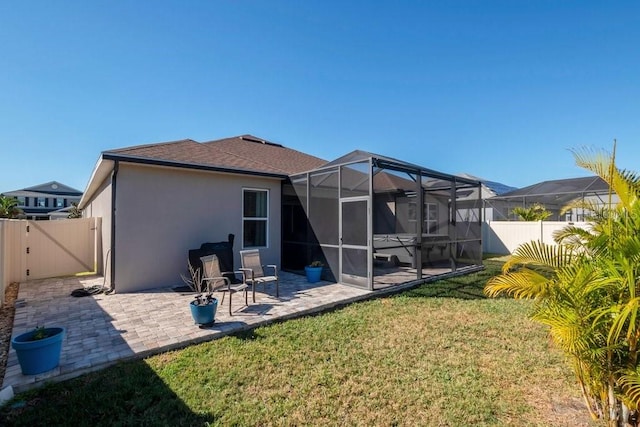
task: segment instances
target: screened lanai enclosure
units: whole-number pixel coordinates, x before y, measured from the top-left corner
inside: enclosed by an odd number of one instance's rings
[[[542,205],[551,214],[548,221],[583,221],[591,213],[583,207],[567,208],[571,204],[579,201],[602,206],[608,204],[609,192],[609,184],[598,176],[585,177],[546,181],[486,199],[484,214],[486,220],[508,221],[521,219],[514,211],[515,208],[527,208],[537,204]],[[613,195],[613,202],[618,201],[617,196]]]
[[[466,269],[480,268],[482,264],[480,182],[445,174],[386,157],[360,151],[355,151],[318,169],[292,176],[283,189],[283,238],[282,269],[300,271],[314,260],[324,263],[323,279],[373,290]]]

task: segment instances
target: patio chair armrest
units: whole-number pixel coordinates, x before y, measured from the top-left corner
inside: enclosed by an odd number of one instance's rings
[[[241,269],[231,272],[223,272],[228,274],[232,274],[236,277],[240,276],[242,278],[242,282],[245,283],[246,281],[246,271],[244,271],[249,269],[242,269],[241,267]]]
[[[272,268],[274,272],[273,276],[277,276],[277,274],[278,270],[277,265],[264,265],[263,268]]]
[[[249,268],[239,268],[239,272],[240,270],[244,275],[244,279],[246,280],[248,275],[252,280],[254,276],[254,274],[253,269]]]
[[[202,281],[206,281],[207,285],[207,291],[209,292],[213,292],[213,291],[221,286],[216,286],[215,284],[221,281],[225,284],[223,286],[227,286],[225,287],[229,288],[231,284],[230,280],[226,277],[219,276],[221,277],[204,277],[203,276]],[[213,281],[214,285],[212,287],[211,284]]]

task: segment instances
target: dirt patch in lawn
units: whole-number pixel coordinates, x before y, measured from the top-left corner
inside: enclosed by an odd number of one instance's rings
[[[0,389],[4,378],[8,356],[15,312],[15,302],[17,298],[19,287],[19,283],[11,283],[7,288],[5,292],[5,304],[0,309]]]

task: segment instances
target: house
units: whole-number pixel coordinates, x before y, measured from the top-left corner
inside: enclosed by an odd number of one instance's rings
[[[79,203],[83,192],[55,181],[46,183],[18,190],[2,193],[8,197],[15,197],[18,201],[18,206],[24,213],[25,219],[40,220],[46,220],[51,218],[51,213],[70,207],[72,203]]]
[[[518,220],[517,216],[513,214],[513,209],[517,207],[527,208],[535,204],[541,204],[552,214],[547,220],[554,221],[584,221],[585,210],[581,208],[572,208],[564,213],[563,208],[575,201],[584,201],[600,205],[607,202],[609,194],[609,186],[603,179],[597,176],[588,176],[575,178],[543,181],[529,186],[504,193],[487,199],[485,206],[493,211],[493,220]]]
[[[100,156],[79,205],[85,217],[102,217],[102,271],[111,287],[118,292],[129,292],[179,284],[179,274],[186,269],[187,252],[205,242],[225,241],[230,233],[235,235],[234,264],[239,267],[239,250],[259,247],[264,263],[275,264],[289,270],[299,270],[312,260],[323,260],[327,277],[371,289],[382,270],[374,270],[374,256],[408,272],[413,265],[413,278],[421,278],[423,273],[417,266],[443,261],[451,269],[481,263],[480,222],[457,222],[450,212],[456,212],[457,193],[480,186],[480,182],[441,173],[390,158],[358,150],[331,162],[249,135],[206,142],[184,140],[105,151]],[[478,198],[474,208],[481,209]]]
[[[494,213],[492,207],[486,205],[485,200],[516,190],[516,188],[505,184],[480,178],[466,173],[456,175],[465,178],[479,181],[481,184],[479,197],[483,200],[483,210],[482,215],[485,222],[494,220]],[[470,190],[466,200],[474,200],[479,196]],[[470,215],[479,214],[475,211],[472,210],[468,211],[459,211],[464,215]]]

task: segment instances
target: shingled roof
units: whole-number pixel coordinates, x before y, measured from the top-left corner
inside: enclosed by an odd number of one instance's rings
[[[552,180],[542,182],[496,196],[490,198],[491,201],[508,201],[512,200],[519,201],[527,201],[540,203],[548,207],[553,206],[563,206],[574,200],[583,198],[589,196],[609,194],[609,185],[601,178],[597,176],[583,177],[566,179]]]
[[[259,138],[251,135],[243,135],[200,143],[191,139],[130,147],[106,151],[102,155],[108,159],[127,160],[168,165],[216,168],[230,172],[235,171],[239,173],[261,173],[285,176],[313,169],[325,164],[325,160]]]

